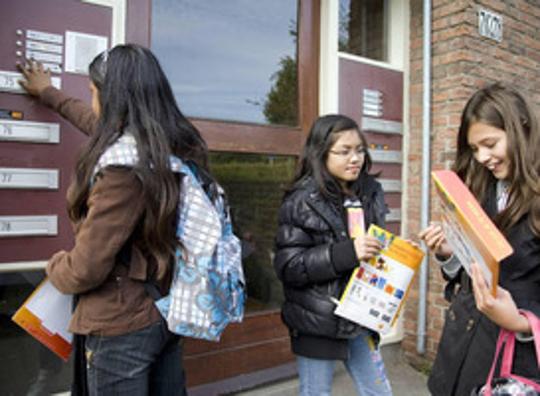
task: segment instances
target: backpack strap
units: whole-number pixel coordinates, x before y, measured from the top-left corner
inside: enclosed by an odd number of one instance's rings
[[[106,149],[97,162],[93,170],[92,183],[94,182],[97,175],[102,169],[108,166],[115,166],[134,167],[139,163],[139,158],[136,141],[133,135],[127,132],[125,132],[118,140]]]

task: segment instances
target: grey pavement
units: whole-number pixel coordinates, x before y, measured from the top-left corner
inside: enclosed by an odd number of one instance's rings
[[[403,356],[401,349],[399,344],[383,345],[381,348],[388,376],[392,386],[394,396],[428,396],[430,395],[426,385],[427,377],[410,366]],[[262,386],[251,390],[235,393],[235,396],[298,396],[298,378],[293,378],[288,380],[277,382],[273,384]],[[355,396],[356,392],[353,383],[343,365],[341,364],[336,367],[334,379],[332,396]]]

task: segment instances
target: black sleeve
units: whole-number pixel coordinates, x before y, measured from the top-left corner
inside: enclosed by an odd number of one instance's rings
[[[283,204],[280,211],[276,241],[276,254],[274,260],[274,266],[278,277],[285,284],[300,287],[311,284],[324,282],[341,277],[348,271],[356,266],[358,262],[351,240],[336,243],[332,242],[320,244],[315,243],[313,232],[306,224],[302,224],[302,217],[298,212],[302,206],[289,201]]]
[[[386,224],[386,216],[389,212],[389,208],[385,201],[384,192],[381,184],[377,182],[377,187],[375,192],[374,197],[373,209],[375,213],[376,224],[382,228],[385,228]]]

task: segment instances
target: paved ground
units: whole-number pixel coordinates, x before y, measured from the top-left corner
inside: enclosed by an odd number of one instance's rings
[[[387,371],[393,390],[394,396],[430,396],[426,385],[427,377],[414,369],[406,362],[402,356],[399,344],[386,345],[382,347],[382,351]],[[234,394],[237,396],[297,396],[298,392],[298,381],[295,377],[294,379],[289,380]],[[350,378],[342,365],[339,365],[334,379],[333,390],[333,396],[352,396],[356,395],[355,389]]]

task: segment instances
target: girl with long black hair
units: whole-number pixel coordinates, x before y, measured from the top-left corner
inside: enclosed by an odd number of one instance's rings
[[[179,183],[169,164],[170,155],[192,162],[202,169],[207,167],[207,147],[199,133],[178,108],[168,81],[154,55],[147,49],[137,45],[119,45],[98,55],[89,66],[92,109],[80,101],[66,96],[51,86],[49,73],[38,63],[30,61],[20,68],[25,78],[20,84],[30,93],[66,118],[90,137],[77,162],[73,180],[68,192],[68,211],[75,230],[75,246],[69,251],[60,251],[49,260],[46,271],[52,283],[62,292],[78,296],[78,302],[69,327],[70,332],[85,336],[86,382],[90,395],[185,395],[185,388],[179,339],[170,332],[145,288],[145,282],[150,280],[158,284],[164,294],[170,286],[172,257],[177,247],[175,220],[179,194]],[[115,166],[107,166],[111,157]]]
[[[387,210],[381,185],[370,172],[372,162],[366,140],[355,121],[343,115],[327,115],[317,119],[313,125],[302,153],[297,174],[290,189],[286,192],[279,213],[274,266],[284,289],[285,301],[282,307],[282,319],[289,329],[292,351],[296,355],[300,382],[300,396],[330,396],[334,369],[336,361],[342,361],[353,379],[359,395],[392,395],[378,345],[379,334],[335,315],[336,302],[340,297],[353,270],[363,260],[368,260],[383,248],[376,238],[366,235],[352,239],[348,232],[347,207],[362,208],[365,227],[374,224],[384,227]]]

